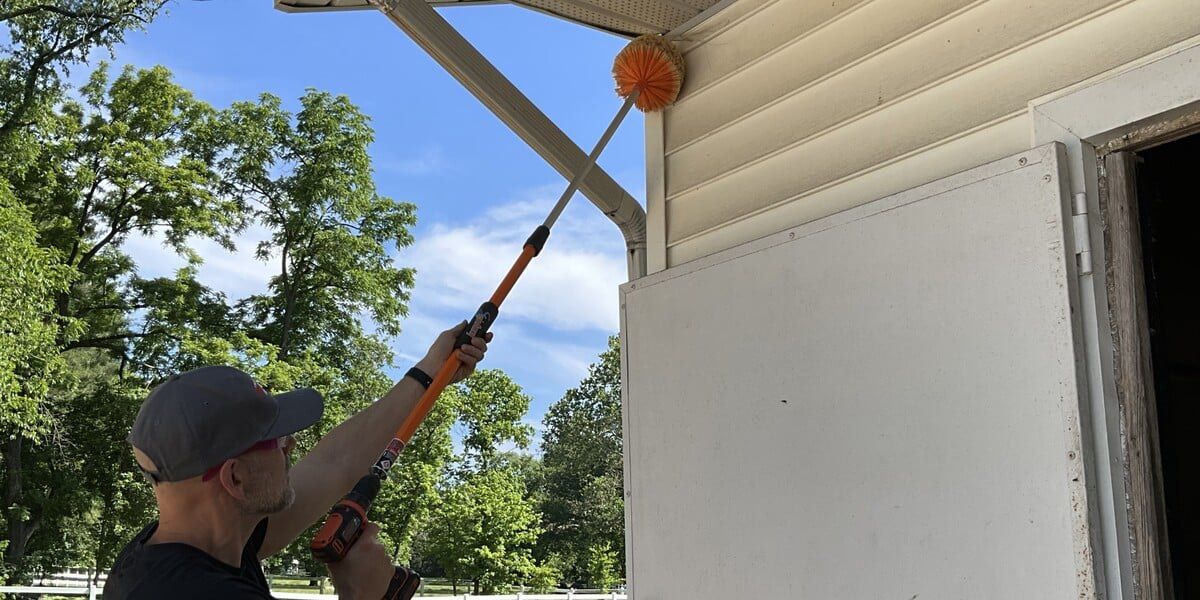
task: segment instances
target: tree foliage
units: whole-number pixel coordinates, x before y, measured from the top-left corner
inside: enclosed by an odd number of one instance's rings
[[[484,369],[475,373],[460,384],[451,392],[463,433],[463,446],[462,461],[466,469],[477,472],[487,471],[497,467],[497,457],[503,444],[511,444],[519,448],[527,448],[532,435],[532,428],[521,421],[528,411],[531,400],[507,374],[497,369]]]
[[[539,542],[539,555],[554,558],[562,567],[564,577],[567,582],[598,587],[624,574],[624,522],[620,374],[620,348],[616,336],[609,339],[609,347],[589,369],[588,376],[549,408],[543,420],[541,509],[544,514],[544,533]],[[597,572],[597,553],[615,552],[612,574]]]
[[[66,364],[57,347],[57,339],[68,337],[64,329],[69,324],[53,314],[54,299],[68,288],[74,271],[59,262],[54,251],[39,246],[37,232],[26,209],[15,200],[5,181],[0,180],[0,430],[18,436],[36,439],[46,434],[50,423],[43,410],[44,401],[51,388],[64,386],[67,379]]]
[[[473,473],[445,489],[431,522],[428,553],[436,558],[454,585],[464,581],[474,582],[474,594],[489,594],[505,591],[508,586],[530,580],[537,569],[532,556],[532,548],[539,532],[538,515],[526,496],[524,486],[511,470],[500,468]]]
[[[383,537],[392,543],[394,560],[403,564],[411,564],[417,536],[422,533],[422,527],[429,519],[439,500],[438,486],[453,455],[451,427],[455,417],[455,407],[443,397],[433,408],[391,470],[375,504],[376,515],[385,515],[378,520]]]
[[[299,346],[338,355],[347,351],[346,341],[364,337],[358,316],[366,312],[385,335],[398,334],[413,281],[413,269],[391,267],[388,246],[402,247],[413,243],[409,228],[415,224],[415,206],[379,195],[373,182],[368,147],[374,137],[367,118],[346,97],[310,90],[301,99],[301,109],[294,117],[282,109],[280,99],[266,93],[256,102],[236,103],[230,111],[226,132],[233,142],[232,153],[223,160],[224,186],[230,193],[246,199],[256,220],[272,233],[257,249],[260,258],[278,261],[279,269],[271,281],[269,294],[252,297],[244,305],[252,321],[263,323],[258,334],[275,342],[285,358]]]
[[[592,543],[588,548],[587,577],[590,586],[606,591],[612,589],[619,582],[618,555],[610,541],[598,541]]]
[[[441,402],[455,410],[462,438],[462,450],[447,470],[425,532],[423,552],[434,559],[457,589],[459,582],[472,582],[475,593],[495,593],[517,583],[537,588],[546,586],[553,577],[548,569],[534,561],[532,550],[540,531],[540,516],[524,482],[532,467],[525,456],[501,451],[504,446],[527,447],[532,433],[531,428],[522,422],[531,400],[511,378],[501,371],[493,369],[479,371],[444,393]]]
[[[245,224],[238,203],[216,194],[217,112],[174,82],[166,68],[139,69],[129,68],[110,81],[107,66],[100,66],[82,89],[83,102],[63,99],[52,123],[36,132],[35,140],[41,147],[42,159],[13,180],[14,191],[31,210],[41,233],[42,244],[58,251],[65,265],[79,272],[70,288],[57,296],[54,310],[60,318],[79,318],[85,331],[78,339],[63,345],[64,349],[94,347],[124,355],[130,340],[159,335],[158,330],[137,330],[127,314],[149,306],[146,301],[162,300],[174,290],[155,290],[156,284],[138,279],[134,262],[119,248],[132,232],[161,236],[172,250],[197,261],[187,244],[192,238],[205,236],[231,248],[230,236]]]
[[[65,89],[64,78],[72,67],[84,62],[92,51],[109,49],[122,41],[129,31],[142,28],[161,11],[167,0],[6,0],[0,7],[0,22],[6,27],[7,39],[0,47],[0,168],[32,164],[38,157],[37,146],[29,143],[28,134],[55,110]],[[0,175],[12,176],[12,172],[0,170]]]
[[[238,205],[215,194],[216,111],[173,82],[166,69],[127,69],[114,79],[102,65],[89,79],[77,101],[59,95],[53,112],[22,133],[22,140],[36,146],[37,162],[12,170],[11,188],[35,227],[41,252],[29,256],[53,256],[57,269],[70,275],[69,280],[53,285],[53,296],[43,300],[35,318],[48,325],[58,324],[43,377],[52,377],[54,360],[78,364],[69,371],[84,384],[75,389],[65,381],[47,387],[25,404],[39,404],[47,435],[23,436],[7,427],[4,466],[7,546],[4,554],[14,576],[61,559],[61,553],[101,560],[110,549],[107,537],[119,529],[92,530],[92,515],[106,507],[143,506],[137,501],[128,502],[122,485],[140,478],[127,475],[133,471],[124,440],[130,421],[129,404],[143,396],[156,368],[135,361],[140,343],[152,344],[179,334],[137,318],[137,312],[155,302],[157,311],[195,311],[183,289],[195,288],[194,271],[184,270],[178,279],[142,280],[120,244],[133,232],[163,235],[169,247],[189,257],[188,238],[203,235],[226,243],[240,225]],[[126,456],[106,463],[108,471],[85,468],[85,456]],[[31,291],[51,281],[45,278],[24,284]],[[89,407],[115,404],[112,410],[92,414]],[[22,380],[36,382],[37,376],[24,373]],[[63,524],[75,515],[77,527]]]
[[[415,206],[379,195],[374,184],[368,147],[375,138],[368,119],[345,97],[309,89],[300,99],[300,109],[295,115],[283,109],[281,99],[265,93],[255,102],[237,102],[226,112],[222,132],[230,147],[220,160],[223,193],[240,200],[252,222],[270,233],[256,249],[257,257],[275,268],[265,291],[236,302],[237,319],[248,338],[268,346],[273,353],[259,362],[301,365],[305,374],[288,384],[313,386],[325,395],[326,409],[320,424],[299,436],[299,453],[307,452],[324,433],[386,392],[391,383],[385,372],[393,358],[384,338],[399,332],[413,280],[413,269],[395,266],[387,251],[413,243],[409,228],[415,224]],[[400,463],[411,470],[399,476],[414,487],[386,486],[380,502],[416,511],[384,526],[384,533],[399,550],[409,547],[413,520],[429,505],[427,473],[439,471],[446,459],[446,418],[440,411],[406,450]],[[294,560],[317,573],[322,567],[311,558],[307,545],[310,535],[302,535],[277,560]],[[368,333],[362,326],[363,316],[372,318],[379,333]]]

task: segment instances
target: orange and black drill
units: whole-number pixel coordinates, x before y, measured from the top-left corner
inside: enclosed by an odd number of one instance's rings
[[[371,473],[360,479],[351,491],[331,509],[325,523],[311,543],[310,548],[314,557],[326,563],[339,562],[359,538],[367,521],[367,513],[381,486],[382,478],[373,468]],[[411,600],[422,583],[419,574],[401,566],[396,566],[383,600]]]

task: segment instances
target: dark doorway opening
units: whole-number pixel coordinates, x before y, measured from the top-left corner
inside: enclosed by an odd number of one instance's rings
[[[1163,501],[1174,595],[1177,599],[1200,598],[1200,530],[1200,135],[1195,135],[1137,152],[1136,177],[1152,368],[1162,470]]]

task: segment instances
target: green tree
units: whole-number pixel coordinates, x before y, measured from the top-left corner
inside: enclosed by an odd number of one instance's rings
[[[62,431],[62,446],[37,454],[40,458],[48,456],[58,459],[59,466],[46,466],[78,481],[76,487],[68,484],[54,486],[73,499],[68,503],[55,498],[54,517],[49,523],[56,533],[42,536],[34,550],[45,569],[68,564],[93,567],[97,572],[107,568],[127,541],[141,529],[154,508],[153,494],[138,471],[127,446],[122,443],[146,393],[145,384],[138,378],[121,376],[113,358],[103,350],[78,350],[67,354],[73,372],[79,374],[77,386],[53,404],[64,411],[58,420]],[[71,556],[58,557],[49,551],[55,540],[76,538]]]
[[[426,522],[438,501],[438,483],[445,467],[453,457],[453,446],[450,432],[456,408],[444,398],[435,405],[391,470],[376,502],[374,511],[383,536],[392,543],[394,560],[399,563],[412,564],[414,541],[422,523]]]
[[[441,563],[457,594],[457,586],[464,581],[474,581],[474,594],[490,594],[505,590],[507,586],[536,578],[537,569],[532,556],[532,548],[539,532],[538,515],[526,497],[524,487],[516,473],[509,469],[493,469],[469,475],[446,489],[434,514],[429,533],[430,546],[427,551]]]
[[[463,432],[463,446],[462,461],[466,469],[475,472],[483,472],[497,467],[502,445],[511,443],[518,448],[527,448],[534,430],[520,420],[527,414],[531,400],[516,382],[499,369],[485,369],[478,371],[462,382],[451,392],[456,397],[453,401],[458,410],[458,419]]]
[[[50,434],[35,440],[26,440],[21,456],[23,495],[19,504],[21,526],[33,528],[35,534],[25,540],[23,560],[12,563],[16,576],[33,571],[45,571],[61,565],[89,566],[110,564],[118,548],[144,524],[153,504],[152,494],[134,468],[131,456],[123,442],[130,422],[146,392],[143,383],[137,379],[118,376],[116,360],[103,350],[85,349],[61,354],[72,376],[72,386],[51,388],[44,407],[53,426]]]
[[[537,462],[525,455],[500,450],[506,446],[527,448],[533,429],[522,422],[531,400],[512,379],[500,370],[479,370],[461,383],[444,392],[441,402],[455,409],[458,429],[462,435],[462,451],[445,471],[436,508],[432,512],[424,533],[423,554],[433,558],[444,571],[455,589],[461,582],[472,581],[475,593],[493,593],[516,583],[542,589],[556,574],[533,560],[532,549],[540,530],[538,514],[526,481],[536,481]]]
[[[136,296],[146,291],[147,284],[136,281],[135,265],[119,248],[130,233],[161,234],[172,251],[196,260],[188,245],[189,237],[207,237],[232,249],[231,235],[245,225],[241,203],[217,195],[216,156],[222,146],[217,139],[217,112],[172,81],[169,71],[161,67],[139,70],[129,67],[110,81],[107,66],[100,66],[81,90],[83,102],[63,100],[53,123],[37,132],[44,159],[12,182],[16,193],[31,210],[42,234],[42,244],[59,251],[63,263],[80,272],[70,289],[56,297],[56,314],[84,320],[84,335],[63,348],[97,347],[123,353],[128,340],[155,335],[131,330],[124,313],[146,307],[136,302]]]
[[[618,558],[617,553],[613,548],[611,542],[605,541],[592,543],[588,548],[588,565],[587,570],[588,580],[591,586],[607,591],[616,586],[620,579],[618,571]]]
[[[53,315],[54,298],[66,290],[74,273],[58,261],[54,252],[38,246],[37,233],[27,211],[15,201],[4,181],[0,178],[0,431],[6,434],[4,471],[20,473],[23,469],[21,449],[28,440],[43,441],[54,424],[47,411],[47,396],[53,388],[66,386],[69,382],[67,365],[58,348],[57,341],[68,336],[64,328],[67,323]],[[21,480],[8,477],[3,499],[6,515],[6,536],[3,545],[5,556],[22,556],[30,538],[43,523],[43,515],[21,503]],[[0,571],[0,580],[7,580],[9,567]]]
[[[27,135],[57,108],[65,88],[63,77],[71,68],[83,62],[92,51],[110,49],[121,42],[128,31],[142,28],[160,12],[167,0],[6,0],[0,7],[0,22],[6,30],[5,42],[0,47],[0,176],[13,176],[9,169],[31,164],[38,156],[38,147]]]
[[[61,267],[73,273],[70,283],[55,290],[52,305],[37,316],[46,323],[72,323],[71,331],[60,330],[53,341],[56,352],[69,361],[73,353],[99,352],[111,359],[90,361],[85,379],[98,381],[75,392],[68,386],[51,386],[39,401],[55,435],[36,440],[7,429],[4,459],[8,545],[4,555],[14,577],[68,554],[103,559],[107,549],[75,540],[74,532],[90,530],[91,522],[84,518],[77,529],[68,532],[63,520],[123,501],[118,489],[102,487],[132,469],[131,462],[108,462],[126,471],[104,473],[82,468],[82,449],[95,456],[128,455],[123,439],[131,417],[118,409],[93,415],[113,421],[95,422],[75,417],[85,405],[137,397],[145,382],[127,378],[136,343],[174,334],[161,328],[147,328],[133,316],[150,296],[165,302],[179,285],[170,279],[146,281],[137,277],[134,263],[119,247],[131,232],[160,233],[172,249],[190,258],[187,242],[191,236],[205,236],[229,244],[229,235],[240,227],[240,204],[217,196],[215,165],[219,144],[214,138],[216,112],[174,83],[166,69],[127,70],[111,81],[102,65],[82,88],[79,102],[58,97],[57,110],[23,133],[38,145],[38,161],[19,171],[10,183],[39,230],[38,244],[57,257]],[[26,549],[40,554],[26,561]]]
[[[255,102],[236,102],[223,118],[221,137],[230,141],[229,151],[220,158],[223,192],[247,205],[253,221],[271,233],[257,248],[257,257],[276,269],[265,292],[236,302],[238,317],[248,337],[273,349],[267,363],[309,364],[309,379],[299,378],[295,384],[315,387],[325,395],[326,409],[320,425],[298,436],[298,453],[307,452],[321,435],[386,392],[392,383],[385,371],[393,359],[385,339],[399,332],[413,281],[413,270],[395,265],[388,250],[412,244],[410,229],[415,223],[415,206],[380,195],[374,184],[368,147],[375,138],[367,117],[345,97],[309,89],[300,99],[300,109],[295,115],[283,109],[281,99],[266,93]],[[393,471],[398,481],[384,485],[375,513],[389,515],[381,527],[398,555],[407,554],[415,522],[431,503],[432,474],[438,473],[449,456],[449,415],[438,409],[412,441]],[[313,572],[323,572],[323,567],[311,559],[307,546],[313,529],[281,553],[278,561],[297,561]],[[377,333],[368,333],[361,324],[366,316],[376,325]]]
[[[624,524],[620,373],[620,349],[616,336],[610,338],[608,348],[590,368],[587,377],[550,407],[543,420],[544,430],[542,443],[543,481],[541,500],[545,531],[539,540],[539,556],[546,558],[553,556],[560,563],[566,582],[603,588],[594,577],[601,576],[592,566],[595,549],[600,548],[615,551],[616,575],[624,577]]]
[[[248,370],[273,390],[312,385],[325,395],[327,408],[320,424],[300,437],[301,452],[309,449],[319,436],[388,389],[391,355],[384,341],[399,331],[414,273],[393,264],[388,251],[410,244],[416,208],[376,193],[367,148],[374,137],[367,118],[346,98],[309,90],[294,116],[269,94],[219,113],[175,84],[166,68],[127,69],[114,79],[101,66],[71,100],[62,77],[91,50],[108,48],[160,12],[164,0],[12,0],[0,6],[8,37],[0,37],[0,178],[7,174],[19,203],[5,202],[0,240],[15,271],[0,274],[0,300],[23,311],[21,348],[0,345],[0,399],[6,407],[0,430],[7,437],[1,469],[5,485],[4,550],[9,580],[41,567],[88,562],[106,569],[115,552],[152,514],[149,493],[133,465],[123,436],[149,387],[170,373],[204,364],[233,364]],[[451,452],[448,432],[455,413],[449,407],[437,409],[401,458],[396,485],[387,487],[379,502],[403,509],[405,518],[387,522],[383,530],[400,551],[409,547],[415,524],[436,500],[435,483]],[[199,260],[187,242],[203,236],[232,249],[232,235],[251,223],[269,230],[257,256],[279,267],[265,294],[230,300],[197,279]],[[121,245],[134,232],[161,236],[168,249],[188,259],[188,265],[170,277],[143,279]],[[303,537],[283,554],[314,569]],[[374,319],[377,333],[368,333],[360,324],[363,317]],[[19,251],[35,242],[41,251]]]
[[[542,461],[538,456],[521,452],[510,451],[501,453],[498,457],[499,464],[511,469],[522,481],[530,498],[536,501],[542,496],[543,492],[545,476]]]
[[[256,220],[273,232],[258,248],[259,258],[276,260],[280,268],[271,281],[269,293],[248,299],[245,306],[252,322],[263,323],[258,335],[277,344],[284,359],[300,347],[335,355],[345,354],[349,341],[364,338],[358,315],[367,313],[384,335],[397,335],[413,281],[413,269],[394,267],[387,248],[411,245],[410,227],[415,224],[415,206],[379,195],[374,185],[368,147],[375,138],[368,119],[346,97],[310,90],[300,99],[301,109],[294,117],[282,109],[280,99],[266,93],[256,102],[235,103],[230,112],[225,133],[235,142],[230,156],[223,161],[226,187],[231,193],[248,199]]]
[[[20,437],[37,438],[47,433],[49,423],[42,409],[45,398],[52,386],[61,385],[66,376],[65,363],[58,350],[57,340],[68,336],[63,332],[65,322],[53,316],[54,298],[66,291],[73,276],[72,270],[60,263],[54,252],[39,246],[37,232],[26,209],[17,202],[5,181],[0,180],[0,430]]]

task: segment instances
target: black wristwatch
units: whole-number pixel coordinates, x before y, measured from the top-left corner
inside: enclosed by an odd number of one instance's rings
[[[433,378],[423,371],[414,366],[407,371],[405,375],[407,377],[411,377],[419,383],[427,390],[433,382]]]

